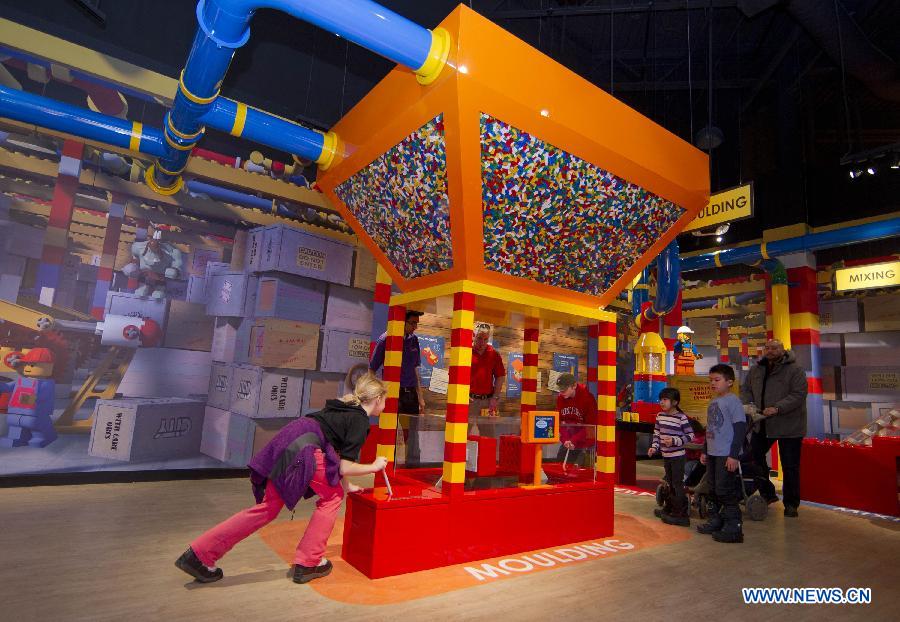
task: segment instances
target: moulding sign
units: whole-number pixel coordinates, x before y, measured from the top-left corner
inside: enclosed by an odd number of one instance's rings
[[[684,230],[685,232],[698,229],[702,229],[727,222],[732,222],[753,216],[753,199],[752,184],[746,184],[710,196],[710,203],[702,209],[697,216]]]

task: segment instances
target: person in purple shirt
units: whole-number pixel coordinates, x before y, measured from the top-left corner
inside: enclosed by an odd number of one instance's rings
[[[413,467],[418,465],[420,457],[418,433],[419,427],[419,418],[415,415],[425,415],[425,400],[420,378],[421,357],[419,340],[415,334],[420,318],[424,313],[419,311],[407,310],[405,317],[404,336],[400,378],[400,385],[398,415],[410,415],[408,423],[409,434],[407,447],[406,466]],[[369,364],[370,370],[375,374],[384,366],[386,333],[383,333],[378,339]]]
[[[318,497],[316,508],[296,549],[293,571],[293,582],[302,583],[328,575],[334,566],[324,556],[327,541],[332,532],[345,491],[353,492],[360,489],[343,478],[375,473],[385,469],[387,459],[379,456],[370,464],[358,464],[359,456],[369,430],[369,416],[378,416],[384,407],[387,390],[385,384],[370,374],[358,379],[353,392],[338,400],[328,400],[324,409],[296,419],[283,428],[253,458],[249,464],[256,505],[238,513],[199,536],[174,564],[202,584],[223,579],[223,571],[215,565],[233,546],[275,519],[284,506],[292,511],[301,498]]]

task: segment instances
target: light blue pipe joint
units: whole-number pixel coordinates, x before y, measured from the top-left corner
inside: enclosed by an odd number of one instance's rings
[[[225,47],[235,49],[244,46],[249,39],[250,35],[249,19],[252,15],[252,12],[245,18],[228,13],[213,3],[210,12],[216,11],[215,16],[210,18],[209,21],[218,23],[223,20],[223,16],[227,16],[228,19],[241,21],[247,24],[238,39],[234,40],[226,40],[218,37],[214,29],[209,27],[205,13],[206,11],[206,0],[199,0],[196,9],[196,16],[200,27],[206,36],[220,47]]]

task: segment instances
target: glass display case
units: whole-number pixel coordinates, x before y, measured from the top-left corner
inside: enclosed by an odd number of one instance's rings
[[[519,487],[523,483],[531,482],[533,477],[533,449],[521,442],[521,419],[517,417],[479,417],[470,422],[467,438],[465,490],[469,491]],[[395,480],[422,484],[440,491],[443,470],[446,420],[442,415],[399,415],[395,446]],[[560,429],[560,442],[541,446],[542,456],[542,484],[555,485],[577,482],[591,482],[595,481],[596,449],[596,425],[561,424]]]

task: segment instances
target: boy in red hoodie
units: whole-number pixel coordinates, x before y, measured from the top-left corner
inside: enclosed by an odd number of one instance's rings
[[[587,425],[597,426],[597,400],[587,389],[583,384],[579,384],[573,374],[565,373],[558,378],[557,384],[560,390],[557,399],[557,409],[560,415],[560,437],[561,445],[556,458],[560,461],[566,460],[566,452],[569,452],[567,463],[578,464],[587,451],[591,448],[594,442],[594,434],[588,434]]]

